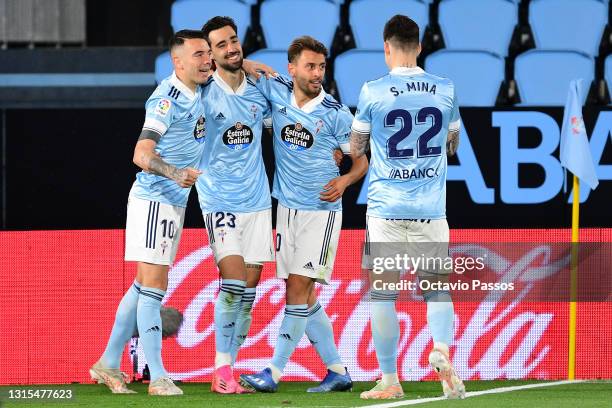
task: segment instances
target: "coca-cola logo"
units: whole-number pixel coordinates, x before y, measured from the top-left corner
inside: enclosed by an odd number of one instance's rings
[[[460,376],[465,379],[476,378],[484,379],[507,378],[546,377],[558,363],[550,355],[563,353],[555,343],[551,326],[558,327],[557,310],[565,310],[564,304],[521,303],[538,282],[530,280],[532,264],[529,260],[545,251],[544,247],[536,248],[515,259],[493,251],[485,246],[464,245],[450,248],[463,254],[482,255],[486,252],[486,267],[499,276],[500,283],[514,278],[525,282],[516,292],[502,294],[490,292],[477,302],[462,302],[455,304],[456,321],[453,363]],[[215,275],[209,273],[214,267],[211,249],[205,246],[193,251],[176,263],[171,270],[168,290],[164,302],[183,310],[185,321],[176,338],[165,343],[163,350],[181,358],[181,363],[168,365],[175,379],[208,379],[214,368],[214,300],[220,285]],[[343,259],[337,260],[334,278],[329,285],[320,285],[318,296],[334,326],[338,349],[354,380],[372,380],[380,374],[369,329],[369,304],[364,293],[364,284],[353,271],[358,270],[359,260],[352,254],[345,254]],[[264,368],[271,358],[283,315],[285,290],[283,281],[265,274],[258,287],[250,333],[240,351],[236,365],[237,370],[258,370]],[[398,302],[397,308],[401,329],[399,345],[398,365],[400,376],[407,380],[433,379],[433,374],[426,358],[432,346],[431,337],[426,321],[426,308],[424,302]],[[286,369],[287,377],[315,381],[322,377],[322,365],[305,335]],[[360,245],[354,243],[357,252]],[[207,278],[202,284],[202,276]]]

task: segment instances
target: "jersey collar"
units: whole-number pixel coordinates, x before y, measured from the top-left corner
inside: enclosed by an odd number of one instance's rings
[[[418,67],[408,68],[410,67],[394,67],[390,72],[391,74],[408,75],[416,75],[421,74],[425,72],[422,68]]]
[[[245,73],[243,76],[243,81],[235,92],[221,77],[218,73],[218,71],[214,71],[213,76],[214,80],[223,91],[229,94],[242,95],[244,94],[247,86],[247,76]]]
[[[193,91],[192,91],[177,77],[175,72],[173,70],[173,72],[170,79],[170,83],[174,86],[190,100],[191,100],[195,99],[196,95]]]
[[[322,102],[326,95],[326,92],[321,88],[319,95],[309,101],[300,108],[297,105],[294,92],[292,92],[291,97],[291,103],[294,108],[300,109],[306,113],[311,113],[316,107],[316,106]]]

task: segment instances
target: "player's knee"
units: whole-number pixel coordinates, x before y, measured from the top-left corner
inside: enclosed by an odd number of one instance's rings
[[[138,263],[138,273],[139,281],[143,287],[155,288],[166,291],[168,283],[168,271],[169,267],[165,265],[158,265],[146,263]]]
[[[308,301],[313,283],[312,279],[304,276],[298,275],[290,274],[286,284],[286,299],[288,304],[306,304]]]

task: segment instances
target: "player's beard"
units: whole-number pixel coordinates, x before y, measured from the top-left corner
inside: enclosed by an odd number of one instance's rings
[[[217,66],[227,71],[232,72],[236,72],[242,69],[243,62],[243,58],[241,54],[240,53],[240,58],[235,62],[230,63],[226,59],[230,55],[226,56],[222,61],[216,60],[216,62]]]
[[[296,81],[298,86],[303,93],[307,96],[312,99],[318,96],[320,93],[322,89],[322,85],[318,86],[316,90],[313,91],[309,80],[304,80],[297,78],[296,77]]]

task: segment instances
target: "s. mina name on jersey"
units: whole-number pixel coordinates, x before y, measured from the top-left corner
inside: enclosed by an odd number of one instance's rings
[[[432,84],[427,82],[418,81],[420,82],[405,82],[406,88],[406,92],[426,92],[430,93],[435,96],[436,92],[436,84]],[[397,89],[399,88],[394,86],[390,88],[390,92],[395,96],[399,96],[399,95],[404,93],[404,89]]]

